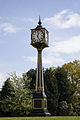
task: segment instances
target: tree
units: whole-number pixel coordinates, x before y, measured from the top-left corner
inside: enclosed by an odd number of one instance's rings
[[[74,90],[73,87],[72,87],[70,82],[67,78],[67,73],[64,68],[57,67],[59,68],[56,68],[55,72],[55,76],[57,80],[58,86],[59,100],[58,99],[59,102],[66,101],[67,103],[71,103],[73,99]]]
[[[59,110],[58,115],[63,116],[72,116],[77,114],[73,111],[74,109],[71,103],[69,104],[68,105],[66,101],[63,101],[59,103],[58,110],[58,112]]]
[[[13,99],[14,95],[13,93],[14,91],[13,84],[12,80],[11,82],[9,77],[5,82],[3,87],[1,91],[0,100],[0,116],[6,116],[7,115],[5,111],[8,111],[9,108],[8,108],[5,106],[9,103],[7,102],[6,102],[8,97],[12,97]],[[10,115],[9,112],[8,113],[8,115]]]
[[[64,116],[68,115],[68,105],[66,101],[61,101],[60,103],[59,101],[58,110],[58,115],[60,116]]]
[[[80,61],[78,60],[74,60],[76,61],[70,62],[68,63],[63,65],[63,68],[67,71],[68,75],[67,76],[71,84],[74,89],[74,91],[75,91],[73,95],[73,99],[72,103],[74,107],[76,112],[79,113],[80,109]]]
[[[9,77],[5,82],[1,92],[1,95],[0,100],[4,99],[8,96],[6,95],[10,96],[14,96],[12,94],[12,92],[14,92],[13,82],[9,80],[11,79]]]
[[[69,113],[72,111],[71,108],[69,112],[68,108],[68,104],[72,104],[73,98],[74,90],[70,82],[67,77],[67,73],[64,68],[59,67],[55,69],[55,76],[57,80],[58,88],[59,99],[58,100],[58,108],[57,115],[71,115]]]
[[[3,88],[2,89],[1,93],[0,108],[2,112],[3,112],[5,116],[25,116],[29,114],[31,107],[31,93],[30,89],[26,88],[25,87],[25,79],[21,78],[22,77],[17,77],[15,73],[13,74],[12,72],[10,75],[10,79],[6,80]]]
[[[80,94],[80,88],[79,90],[80,82],[80,61],[76,60],[72,62],[70,62],[68,63],[63,65],[63,68],[67,71],[68,75],[68,77],[72,85],[76,90],[76,94]]]
[[[50,69],[46,69],[44,72],[44,82],[45,88],[45,92],[47,96],[48,109],[49,111],[52,115],[56,115],[57,111],[58,103],[58,96],[59,98],[58,93],[58,88],[57,81],[52,71],[51,72],[51,67]]]
[[[30,89],[33,90],[35,89],[36,75],[36,70],[32,69],[30,69],[23,77],[24,79],[27,75],[28,79],[31,79],[30,84]]]

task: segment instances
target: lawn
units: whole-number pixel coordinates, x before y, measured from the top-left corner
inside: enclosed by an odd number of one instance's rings
[[[72,116],[70,117],[66,116],[68,117],[0,117],[0,120],[80,120],[80,117],[74,116],[73,118]]]

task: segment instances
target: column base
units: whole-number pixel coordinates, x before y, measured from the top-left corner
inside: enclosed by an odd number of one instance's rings
[[[49,110],[46,109],[32,109],[29,115],[30,116],[35,116],[33,117],[40,116],[42,117],[43,115],[43,117],[50,116],[52,115],[47,111]]]
[[[35,92],[33,95],[33,107],[29,115],[30,116],[50,116],[52,115],[48,112],[47,107],[47,97],[44,92],[40,91],[42,92]]]

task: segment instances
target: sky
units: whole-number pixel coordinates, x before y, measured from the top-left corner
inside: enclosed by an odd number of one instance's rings
[[[43,51],[42,58],[43,66],[44,68],[55,67],[60,66],[66,63],[71,62],[75,60],[80,60],[80,0],[0,0],[0,88],[1,88],[8,76],[8,73],[15,72],[16,72],[17,75],[21,75],[31,69],[35,69],[37,65],[37,50],[30,45],[31,41],[31,33],[30,29],[32,29],[36,27],[38,22],[39,16],[41,17],[42,25],[44,27],[49,31],[49,47],[45,48]]]

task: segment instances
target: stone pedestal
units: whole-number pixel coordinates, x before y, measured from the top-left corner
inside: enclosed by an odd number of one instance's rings
[[[47,98],[44,92],[35,92],[33,96],[33,101],[32,99],[33,103],[33,106],[31,107],[33,107],[31,111],[29,116],[50,116],[52,115],[48,112],[47,107]]]

